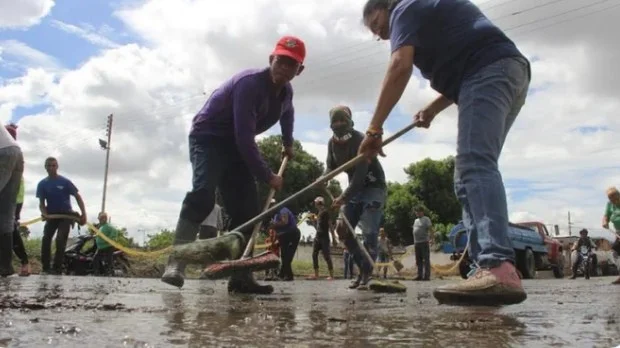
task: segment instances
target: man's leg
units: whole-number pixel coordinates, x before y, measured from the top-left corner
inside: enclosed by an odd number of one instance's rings
[[[18,147],[9,147],[0,150],[0,276],[9,276],[13,274],[14,270],[12,265],[13,245],[13,234],[15,217],[16,201],[24,165],[22,153]]]
[[[241,158],[238,158],[228,166],[224,174],[225,179],[220,186],[220,190],[223,202],[223,207],[230,219],[231,232],[235,230],[240,226],[256,216],[260,211],[258,199],[258,194],[255,179],[251,173],[247,166]],[[248,271],[234,273],[229,280],[228,287],[229,293],[271,294],[274,288],[270,285],[259,285],[254,278],[253,273]],[[244,235],[244,249],[251,236],[254,225],[239,231]],[[282,253],[287,248],[283,245],[281,245]]]
[[[424,264],[423,271],[424,271],[423,275],[422,280],[430,280],[431,271],[430,262],[430,244],[431,243],[427,242],[426,243],[422,243],[422,250],[423,266]]]
[[[580,253],[576,252],[575,255],[575,261],[572,266],[572,274],[571,279],[576,279],[577,275],[577,271],[581,262],[582,262],[582,257]]]
[[[350,256],[349,253],[345,252],[344,251],[343,256],[344,270],[343,275],[344,279],[348,279],[350,272],[349,260]]]
[[[200,225],[199,232],[199,239],[208,239],[217,237],[217,228],[213,226]]]
[[[313,245],[312,258],[314,274],[314,278],[318,278],[319,276],[319,267],[318,256],[319,252],[322,247],[320,239],[315,237],[313,241]]]
[[[290,241],[289,245],[290,249],[289,261],[287,267],[289,276],[289,280],[293,280],[294,278],[294,274],[292,268],[292,263],[294,259],[301,237],[301,231],[296,227],[295,227],[291,234]]]
[[[321,247],[322,253],[328,268],[329,276],[332,280],[334,276],[333,265],[331,256],[330,243],[329,238],[324,238],[321,242]]]
[[[423,276],[423,258],[421,244],[423,243],[415,243],[414,246],[415,257],[417,269],[417,276],[413,279],[417,281],[422,280]]]
[[[354,263],[358,266],[359,274],[356,280],[348,287],[353,289],[359,287],[362,281],[367,282],[369,275],[372,270],[365,257],[361,248],[360,244],[356,239],[356,237],[343,220],[338,222],[336,229],[340,240],[345,244],[350,256],[350,262]],[[341,209],[341,214],[344,214],[353,229],[357,226],[363,211],[363,203],[354,201],[348,203],[343,207]]]
[[[526,62],[508,57],[491,64],[463,82],[459,98],[459,110],[457,152],[455,168],[455,191],[463,209],[463,221],[469,233],[470,249],[473,258],[480,267],[471,278],[458,284],[442,286],[434,291],[435,297],[441,302],[451,302],[476,303],[484,298],[485,303],[513,304],[522,302],[526,297],[514,265],[514,250],[508,235],[508,217],[505,190],[498,167],[498,160],[508,132],[525,100],[529,83]]]
[[[42,239],[41,250],[41,254],[42,272],[49,273],[51,270],[51,248],[52,240],[58,228],[59,224],[59,219],[52,219],[46,221],[44,226]]]
[[[93,257],[92,263],[93,269],[93,275],[95,276],[99,276],[102,274],[103,268],[103,254],[101,249],[97,249]]]
[[[62,272],[64,260],[64,256],[69,234],[72,221],[68,219],[58,219],[58,229],[56,237],[56,248],[54,256],[53,267],[54,273],[61,274]]]
[[[371,188],[364,190],[361,198],[364,207],[360,219],[360,223],[364,237],[364,244],[373,261],[377,259],[378,249],[378,237],[383,215],[383,210],[386,197],[386,191],[381,189]]]
[[[186,244],[195,241],[201,224],[215,205],[215,191],[227,164],[226,156],[215,142],[200,140],[190,136],[189,141],[190,159],[193,174],[192,183],[192,191],[188,192],[184,198],[175,231],[174,245]],[[185,269],[186,263],[170,254],[168,264],[161,280],[166,283],[180,288],[184,285]]]

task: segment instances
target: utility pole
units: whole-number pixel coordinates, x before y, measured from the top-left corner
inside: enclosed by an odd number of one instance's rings
[[[107,141],[100,140],[100,144],[104,150],[106,150],[105,168],[103,189],[102,200],[101,212],[105,212],[105,208],[107,188],[108,175],[110,152],[110,145],[112,132],[113,118],[113,114],[110,114],[107,119],[107,123],[106,130]]]
[[[568,232],[569,236],[572,236],[572,230],[571,226],[572,228],[571,215],[569,210],[568,213]]]

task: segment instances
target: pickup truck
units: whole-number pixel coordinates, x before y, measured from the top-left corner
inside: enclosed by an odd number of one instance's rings
[[[516,253],[516,258],[517,268],[525,279],[530,279],[535,278],[537,270],[552,270],[555,278],[564,278],[564,266],[565,262],[561,244],[556,240],[550,237],[545,225],[539,222],[523,222],[521,223],[509,223],[509,235]],[[448,237],[453,248],[444,248],[444,252],[451,249],[451,260],[459,260],[467,245],[467,235],[466,230],[462,222],[459,222],[450,232]],[[459,267],[460,276],[466,278],[471,269],[471,262],[469,255],[465,255]]]

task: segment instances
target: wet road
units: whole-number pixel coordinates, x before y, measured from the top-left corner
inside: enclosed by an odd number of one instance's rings
[[[620,345],[620,288],[609,284],[613,277],[570,280],[533,280],[525,282],[529,298],[524,304],[502,308],[466,308],[439,306],[431,295],[432,288],[447,281],[417,282],[404,282],[408,287],[407,294],[376,294],[371,292],[345,289],[349,281],[315,281],[275,282],[276,292],[269,296],[228,296],[223,280],[218,282],[189,280],[181,291],[168,286],[155,279],[125,279],[82,277],[33,276],[26,278],[0,279],[0,347],[222,347],[317,347],[338,346],[367,347],[596,347],[612,347]]]

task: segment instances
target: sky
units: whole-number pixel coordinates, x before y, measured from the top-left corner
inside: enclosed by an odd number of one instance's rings
[[[306,150],[323,161],[329,136],[328,109],[337,104],[347,104],[353,109],[356,127],[362,130],[368,125],[389,58],[389,43],[375,41],[360,22],[364,0],[334,0],[327,2],[296,0],[257,0],[233,3],[202,0],[120,0],[110,1],[0,0],[0,123],[12,121],[19,125],[18,140],[24,152],[26,193],[22,221],[38,216],[35,186],[46,175],[42,164],[47,156],[57,156],[62,174],[74,181],[85,200],[91,222],[101,208],[105,155],[97,140],[105,137],[107,115],[114,114],[106,208],[114,224],[127,227],[130,235],[141,241],[147,234],[174,227],[185,192],[190,189],[191,179],[187,140],[191,120],[212,90],[240,69],[266,67],[269,55],[280,35],[295,35],[305,40],[307,48],[306,71],[294,80],[296,120],[294,136]],[[533,75],[528,98],[507,139],[499,164],[507,190],[510,219],[514,222],[533,220],[559,225],[562,234],[567,233],[569,211],[574,232],[580,228],[599,229],[606,201],[605,188],[620,184],[620,144],[620,106],[617,62],[620,58],[620,47],[615,36],[619,29],[620,0],[476,0],[483,12],[504,30],[531,62]],[[413,131],[385,148],[388,157],[380,158],[389,181],[405,182],[404,166],[426,158],[441,159],[456,152],[457,108],[452,106],[437,117],[430,129]],[[437,95],[416,70],[401,100],[386,123],[386,133],[395,132],[410,122],[413,114]],[[41,223],[30,228],[34,236],[41,234]],[[279,133],[278,126],[258,137]],[[346,186],[345,176],[337,178]]]

